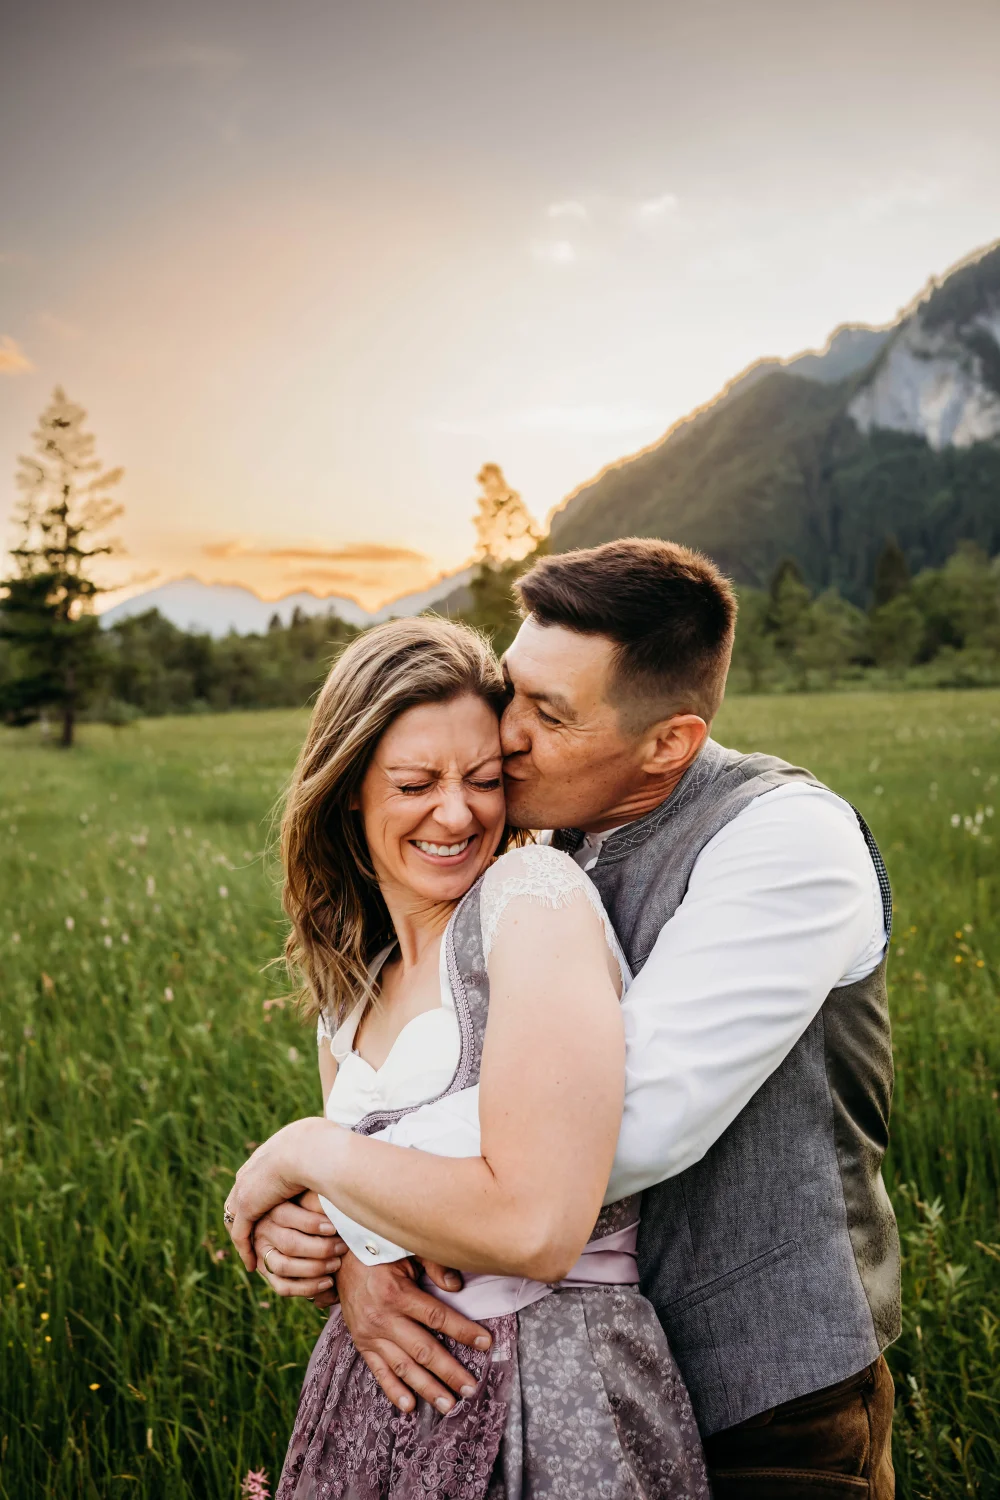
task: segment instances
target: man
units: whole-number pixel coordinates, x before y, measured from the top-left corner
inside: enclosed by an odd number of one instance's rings
[[[587,870],[600,892],[637,978],[623,1001],[628,1054],[625,1114],[607,1201],[644,1189],[639,1270],[689,1388],[703,1438],[716,1497],[865,1495],[884,1500],[894,1491],[890,1446],[893,1389],[881,1350],[899,1334],[898,1238],[881,1174],[893,1077],[884,969],[892,911],[884,868],[867,828],[854,811],[808,773],[771,757],[726,751],[707,736],[722,699],[732,646],[736,604],[729,584],[705,558],[670,543],[633,539],[541,560],[519,583],[525,621],[504,662],[512,694],[502,727],[509,815],[519,826],[555,828],[553,839]],[[463,1373],[426,1327],[471,1344],[479,1330],[424,1293],[401,1265],[364,1265],[347,1255],[336,1282],[351,1335],[392,1400],[412,1405],[407,1386],[442,1405],[461,1389]],[[302,1207],[282,1205],[256,1231],[280,1277],[306,1274],[312,1253],[330,1255],[330,1241],[311,1238],[319,1222]]]

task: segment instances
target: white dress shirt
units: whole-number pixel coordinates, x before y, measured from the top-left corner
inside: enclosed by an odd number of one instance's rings
[[[788,784],[757,797],[706,844],[694,864],[687,891],[623,999],[626,1040],[626,1090],[623,1123],[606,1202],[612,1202],[684,1171],[708,1151],[805,1032],[830,991],[864,977],[878,966],[888,941],[876,872],[853,809],[832,792],[806,784]],[[579,850],[588,865],[598,857]]]

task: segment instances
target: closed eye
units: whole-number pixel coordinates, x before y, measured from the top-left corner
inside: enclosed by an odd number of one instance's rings
[[[497,777],[486,780],[478,780],[471,783],[477,790],[490,791],[498,789],[501,784],[501,777]]]
[[[561,721],[544,712],[540,707],[537,707],[538,717],[546,724],[552,726],[558,726]]]
[[[409,795],[419,795],[428,791],[433,783],[428,782],[417,784],[409,784],[401,785],[398,789],[403,793]]]

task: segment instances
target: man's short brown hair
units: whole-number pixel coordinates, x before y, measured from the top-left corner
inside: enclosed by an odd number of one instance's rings
[[[721,704],[732,650],[737,604],[732,584],[706,556],[679,544],[648,538],[629,538],[542,558],[514,585],[523,609],[543,626],[558,625],[581,633],[607,636],[615,645],[615,662],[609,694],[629,731],[638,733],[656,721],[684,711],[697,714],[710,724]]]

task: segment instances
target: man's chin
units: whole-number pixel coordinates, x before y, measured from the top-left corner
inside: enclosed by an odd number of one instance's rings
[[[534,788],[529,789],[523,782],[507,777],[505,781],[506,815],[508,823],[514,828],[532,830],[546,829],[555,826],[548,815],[549,810],[546,806],[546,799]]]

